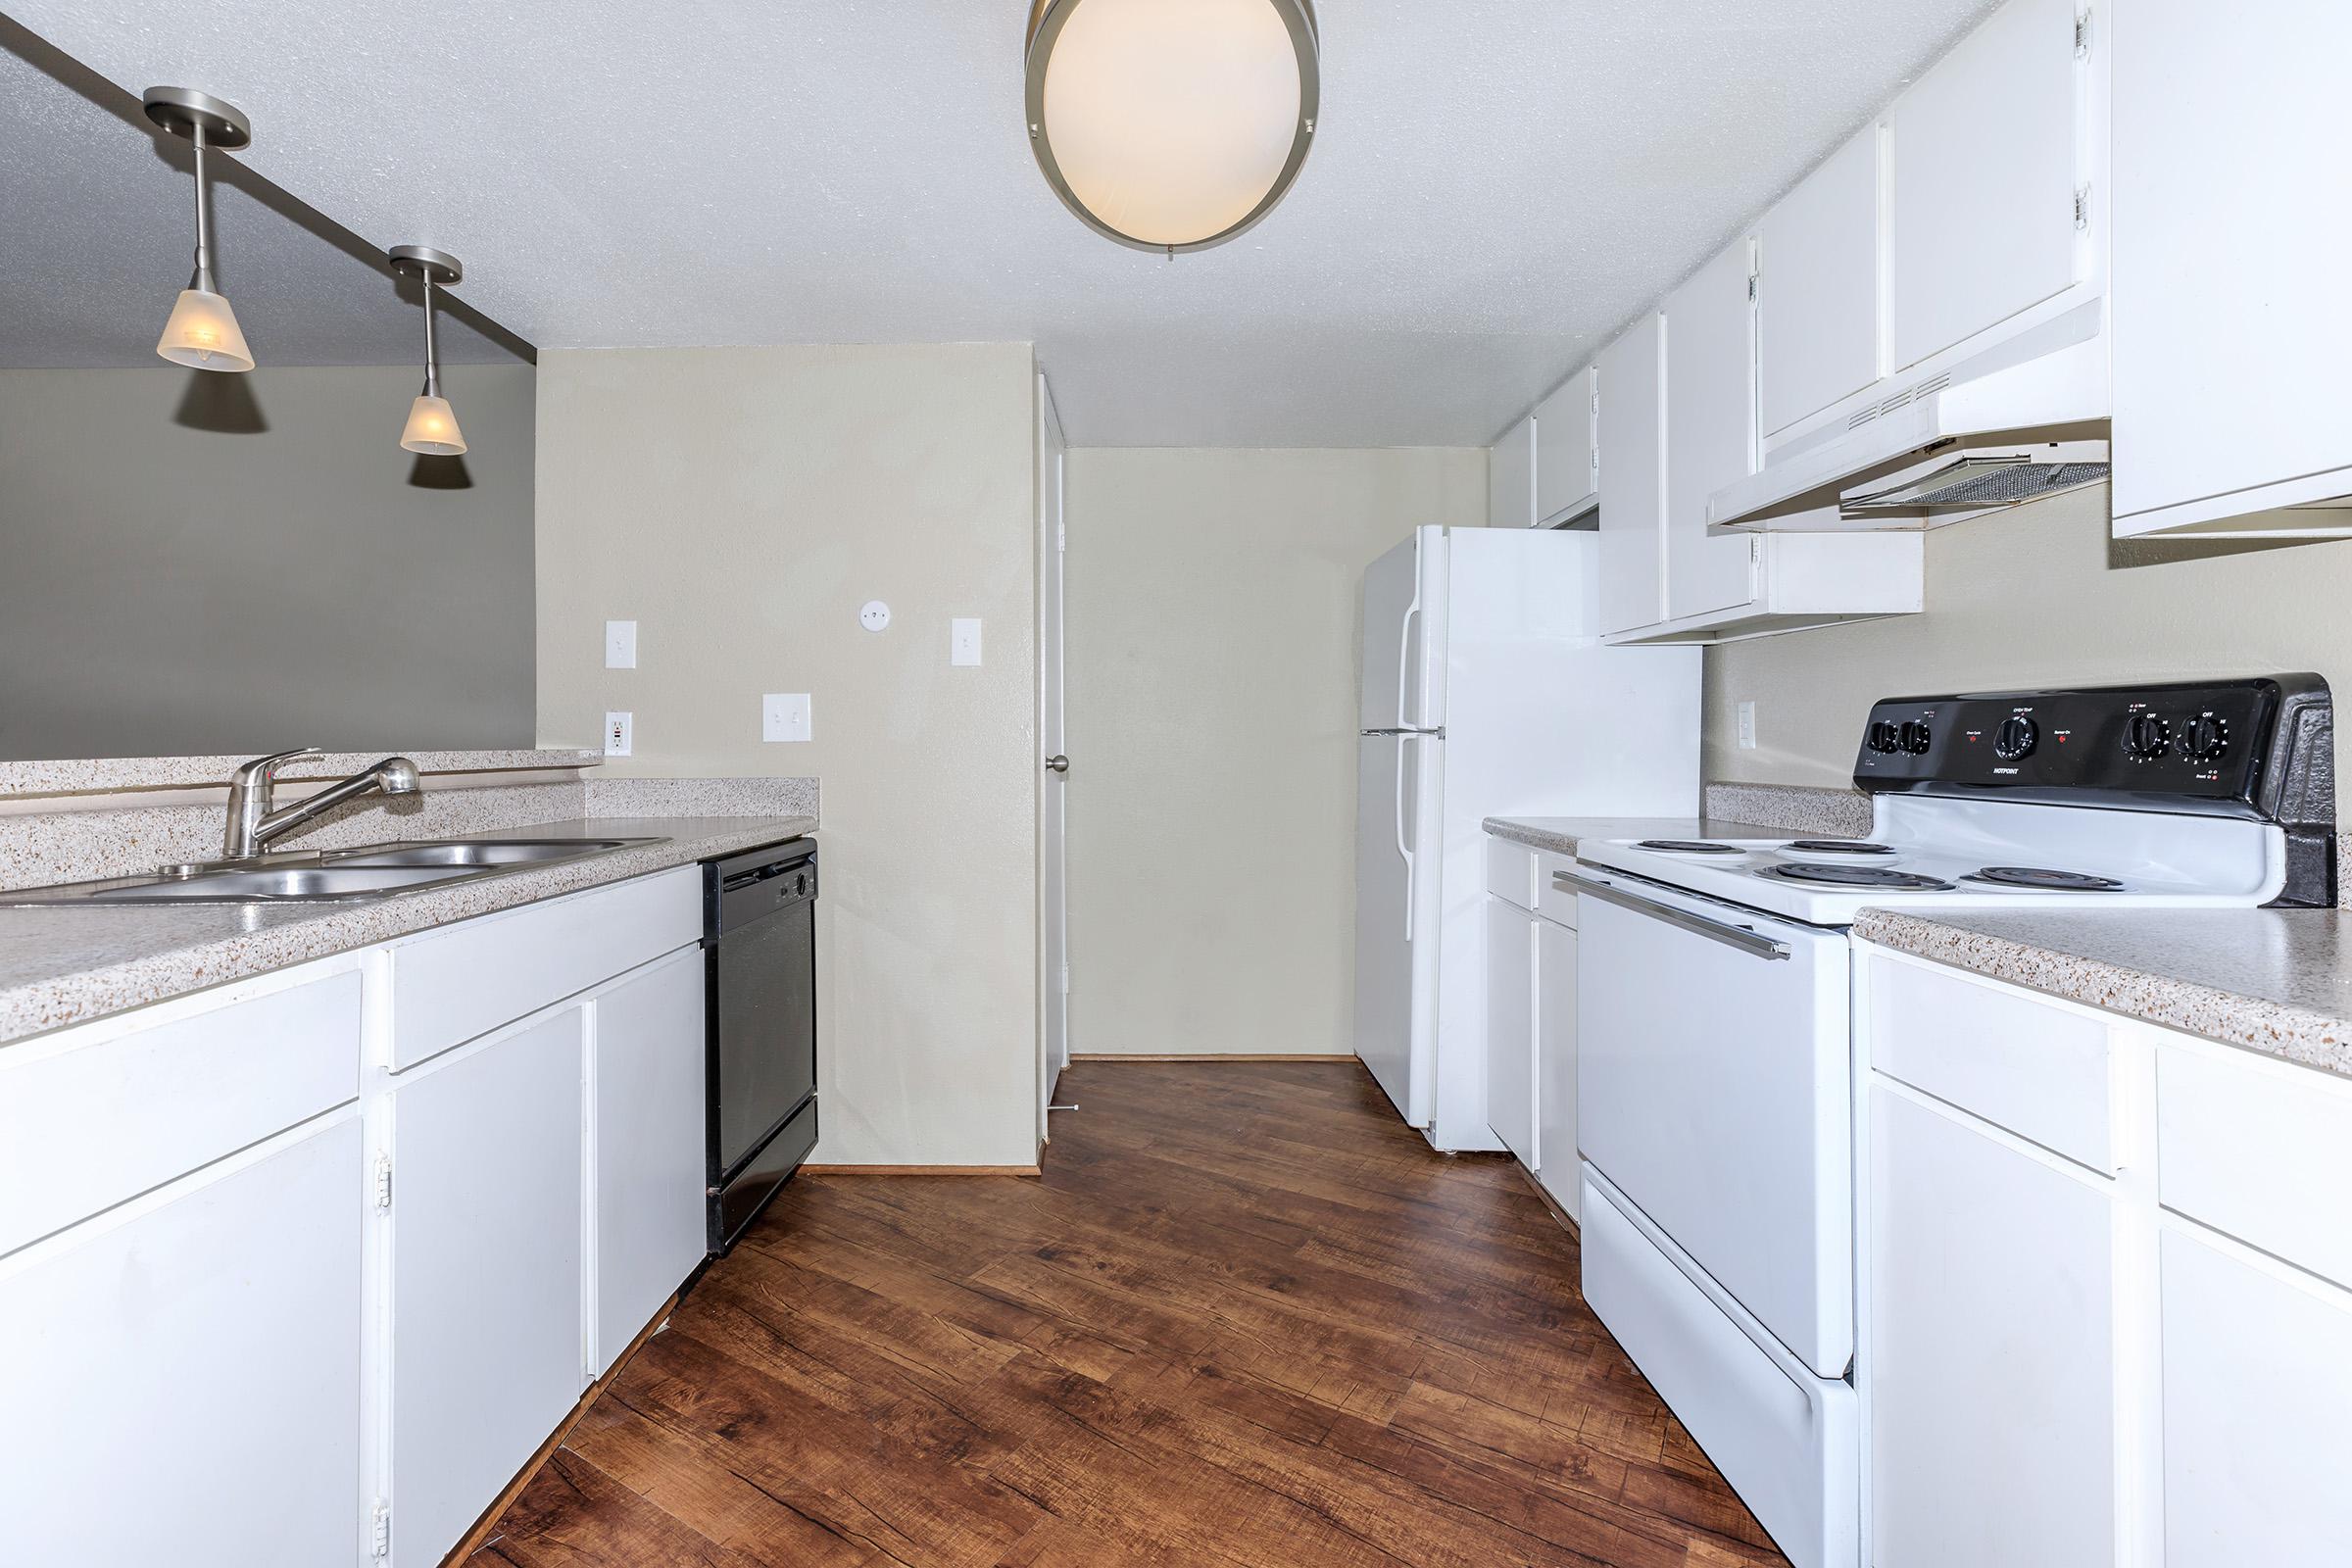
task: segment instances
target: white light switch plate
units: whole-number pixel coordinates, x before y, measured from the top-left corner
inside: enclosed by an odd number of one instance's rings
[[[951,635],[951,663],[955,666],[979,666],[982,662],[982,621],[978,618],[952,618]]]
[[[1742,700],[1737,706],[1737,744],[1739,749],[1753,749],[1757,746],[1755,702]]]
[[[609,757],[627,757],[632,754],[633,738],[633,714],[628,711],[608,711],[605,721],[605,755]]]
[[[762,706],[762,739],[766,742],[807,742],[812,739],[811,705],[809,694],[765,694]]]
[[[605,632],[605,665],[609,668],[634,668],[637,664],[637,623],[633,620],[607,620]]]

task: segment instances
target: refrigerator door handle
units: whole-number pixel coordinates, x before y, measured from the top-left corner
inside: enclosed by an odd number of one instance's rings
[[[1415,592],[1402,616],[1399,627],[1397,672],[1397,705],[1396,725],[1401,730],[1412,728],[1407,719],[1408,692],[1407,680],[1412,625],[1421,614],[1421,604],[1418,583]]]
[[[1399,736],[1396,747],[1395,827],[1396,848],[1405,865],[1406,873],[1404,907],[1404,938],[1408,946],[1414,938],[1415,858],[1407,843],[1404,828],[1404,760],[1414,736],[1407,732]]]

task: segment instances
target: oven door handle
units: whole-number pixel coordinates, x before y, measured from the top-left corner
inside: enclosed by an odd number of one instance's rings
[[[1556,890],[1592,897],[1627,908],[1767,960],[1787,960],[1792,956],[1788,946],[1748,928],[1716,921],[1630,894],[1610,884],[1557,870],[1551,878]]]

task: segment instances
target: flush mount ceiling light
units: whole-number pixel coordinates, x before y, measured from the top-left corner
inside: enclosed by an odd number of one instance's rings
[[[1291,187],[1310,146],[1320,102],[1317,31],[1311,0],[1033,0],[1026,56],[1026,120],[1034,156],[1050,184],[1078,217],[1101,234],[1131,247],[1169,253],[1205,249],[1231,240],[1264,218]]]
[[[195,267],[188,285],[178,296],[156,348],[160,356],[175,364],[212,371],[248,371],[255,364],[228,301],[219,290],[211,272],[205,161],[208,148],[232,152],[251,142],[250,124],[244,114],[231,104],[188,88],[152,87],[142,96],[146,114],[158,126],[193,142],[196,231]]]
[[[440,391],[434,331],[433,291],[436,285],[447,287],[463,280],[463,265],[452,255],[423,246],[405,245],[392,248],[388,253],[391,266],[398,274],[419,279],[422,283],[425,331],[425,379],[422,391],[415,400],[400,441],[402,449],[428,456],[458,456],[468,450],[451,407]]]

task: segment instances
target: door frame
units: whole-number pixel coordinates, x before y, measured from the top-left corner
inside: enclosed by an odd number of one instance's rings
[[[1047,376],[1041,367],[1036,375],[1037,595],[1038,875],[1039,1144],[1050,1141],[1049,1112],[1058,1079],[1069,1060],[1068,962],[1067,775],[1045,767],[1046,759],[1066,752],[1066,658],[1063,563],[1066,549],[1065,489],[1066,442]]]

